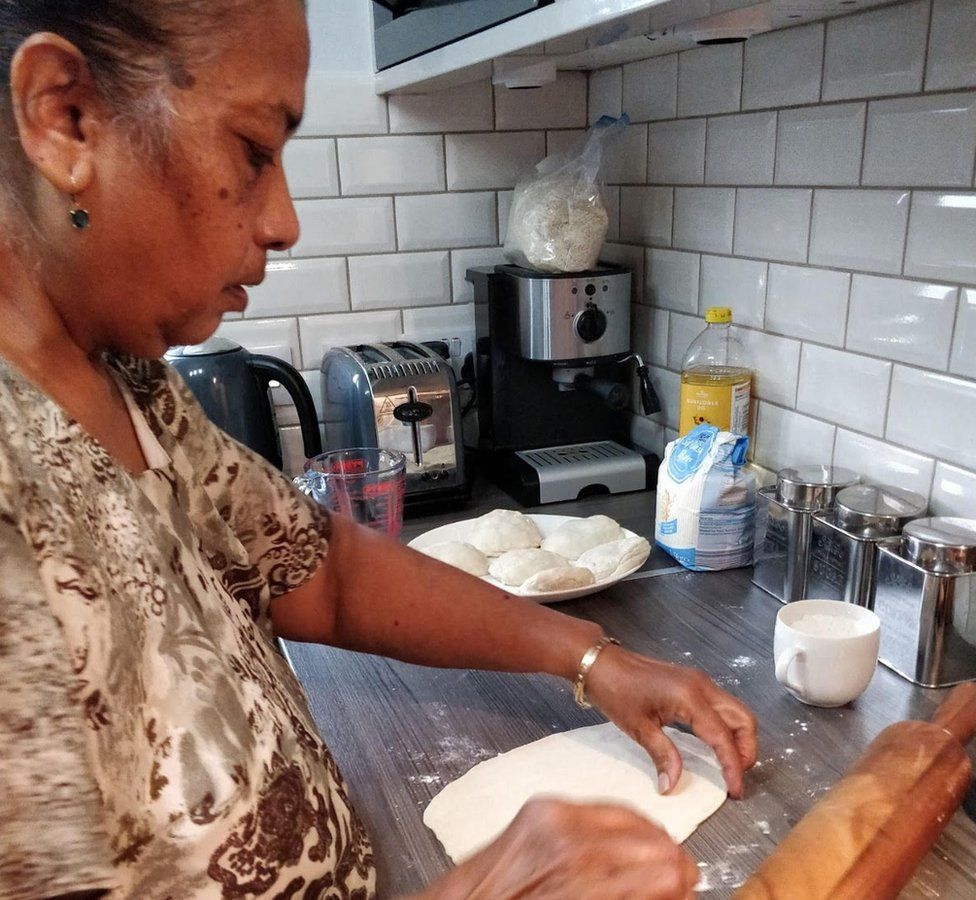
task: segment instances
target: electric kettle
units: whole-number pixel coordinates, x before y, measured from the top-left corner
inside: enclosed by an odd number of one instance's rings
[[[166,360],[174,367],[197,398],[210,419],[228,434],[261,455],[279,469],[283,466],[281,444],[269,390],[271,381],[279,382],[292,397],[298,413],[306,459],[322,453],[321,440],[314,403],[305,380],[291,365],[271,356],[251,353],[231,340],[218,336],[198,345],[173,347],[165,355]]]

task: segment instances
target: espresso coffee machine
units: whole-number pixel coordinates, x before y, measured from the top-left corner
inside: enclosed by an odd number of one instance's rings
[[[645,364],[630,348],[631,273],[624,267],[601,263],[595,269],[579,273],[548,275],[511,265],[468,269],[466,278],[474,284],[476,329],[476,378],[479,458],[492,479],[527,506],[597,494],[643,490],[654,486],[659,459],[652,453],[628,442],[635,372],[644,414],[660,410]]]

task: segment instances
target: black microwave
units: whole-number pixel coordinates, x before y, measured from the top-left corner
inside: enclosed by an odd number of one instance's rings
[[[375,58],[377,71],[383,70],[552,3],[555,0],[373,0]]]

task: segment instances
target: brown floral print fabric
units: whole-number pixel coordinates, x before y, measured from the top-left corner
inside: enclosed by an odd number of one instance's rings
[[[214,428],[176,374],[160,361],[111,360],[170,461],[135,477],[119,468],[98,443],[0,358],[0,897],[21,900],[103,889],[110,898],[149,900],[288,898],[366,900],[374,895],[375,876],[369,840],[351,806],[342,778],[314,727],[301,688],[274,646],[269,601],[307,581],[326,557],[329,520],[267,463]]]

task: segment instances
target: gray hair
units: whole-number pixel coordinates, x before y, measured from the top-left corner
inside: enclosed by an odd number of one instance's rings
[[[29,217],[27,190],[30,166],[18,140],[10,90],[11,62],[19,46],[33,33],[52,32],[71,42],[84,55],[96,87],[116,115],[118,121],[131,129],[136,148],[157,159],[165,146],[168,125],[172,112],[169,100],[172,90],[192,87],[191,61],[196,65],[220,49],[220,37],[233,31],[227,25],[232,14],[255,12],[265,5],[261,0],[0,0],[0,133],[6,138],[0,145],[0,203],[12,204]]]

